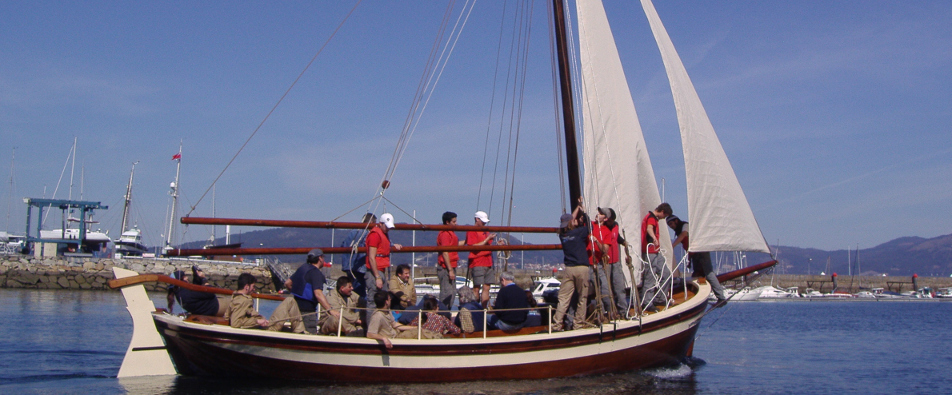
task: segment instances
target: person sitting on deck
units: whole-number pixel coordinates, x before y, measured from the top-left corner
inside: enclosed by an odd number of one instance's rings
[[[359,297],[354,290],[352,280],[347,276],[341,276],[337,281],[336,290],[333,292],[329,292],[328,299],[331,310],[335,310],[340,312],[339,316],[343,318],[343,323],[336,316],[329,314],[323,316],[320,325],[322,334],[337,334],[339,326],[341,334],[349,336],[364,336],[363,331],[359,326],[363,324],[360,319],[360,315],[355,309],[358,303]]]
[[[172,307],[177,299],[183,309],[190,314],[212,316],[223,316],[228,304],[222,302],[215,294],[207,292],[196,291],[176,286],[169,286],[169,311],[172,312]],[[204,285],[205,281],[205,277],[204,272],[196,266],[192,266],[192,275],[190,276],[183,271],[177,271],[173,273],[173,278],[183,281],[189,282],[196,285]]]
[[[397,266],[395,275],[389,279],[389,289],[400,302],[392,304],[395,310],[401,310],[417,304],[417,297],[415,287],[411,278],[410,267],[406,264],[402,264]]]
[[[498,329],[506,331],[514,331],[522,328],[525,324],[528,314],[529,303],[526,298],[525,291],[515,283],[513,274],[507,271],[500,274],[500,281],[502,286],[497,294],[493,309],[502,311],[496,311],[490,319],[490,325]],[[523,310],[507,310],[509,309],[525,309]]]
[[[254,276],[249,273],[241,273],[238,278],[237,286],[238,290],[233,296],[230,304],[223,317],[228,320],[231,327],[236,328],[258,328],[270,325],[268,321],[253,308],[254,301],[250,295],[254,292],[254,287],[256,280]]]
[[[481,305],[477,300],[477,296],[473,289],[467,286],[463,286],[458,289],[459,307],[459,311],[454,322],[456,326],[460,327],[465,333],[471,333],[475,331],[482,331],[484,327],[484,322],[485,316],[484,311]]]
[[[305,328],[309,333],[316,334],[318,329],[316,312],[318,304],[331,315],[339,316],[339,312],[332,310],[323,292],[324,285],[326,278],[320,269],[324,267],[324,252],[319,249],[313,249],[307,255],[306,260],[284,284],[290,290],[299,308]]]
[[[416,338],[416,327],[400,324],[393,317],[389,310],[391,305],[391,294],[386,291],[378,291],[374,296],[374,301],[377,308],[373,313],[368,323],[366,337],[369,338],[379,340],[389,349],[394,347],[390,339],[395,338]]]
[[[422,327],[424,331],[423,338],[441,338],[448,333],[455,335],[461,334],[460,328],[447,318],[437,313],[439,304],[438,300],[434,298],[426,298],[424,301],[422,317],[423,322]],[[419,325],[420,317],[416,317],[411,321],[410,325],[415,326]]]

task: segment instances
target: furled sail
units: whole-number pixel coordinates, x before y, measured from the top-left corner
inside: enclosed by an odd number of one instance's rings
[[[674,99],[681,134],[687,182],[688,210],[690,224],[690,251],[755,251],[769,253],[769,249],[728,159],[720,143],[690,79],[651,1],[642,0],[642,4],[662,56]]]
[[[632,246],[631,253],[638,255],[641,241],[640,227],[642,218],[661,203],[661,199],[640,125],[611,30],[601,0],[580,0],[576,3],[578,17],[582,87],[582,100],[584,187],[587,208],[594,214],[596,207],[610,207],[614,209],[627,241]],[[669,264],[673,264],[673,255],[668,231],[661,231],[662,243]]]

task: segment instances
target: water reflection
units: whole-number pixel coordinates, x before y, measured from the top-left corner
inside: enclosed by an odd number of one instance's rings
[[[241,380],[213,379],[177,376],[119,379],[122,389],[129,393],[179,394],[228,392],[234,394],[280,393],[285,394],[386,394],[390,395],[417,394],[630,394],[697,394],[695,377],[691,368],[685,365],[673,367],[641,372],[584,377],[541,380],[507,381],[487,381],[458,383],[365,385],[357,384],[322,384],[318,383],[268,380]]]

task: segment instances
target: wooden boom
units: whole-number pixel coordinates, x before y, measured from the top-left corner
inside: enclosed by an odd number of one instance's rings
[[[319,248],[326,254],[346,254],[353,250],[349,247],[292,247],[288,248],[225,248],[203,249],[173,249],[168,251],[168,256],[183,256],[240,255],[301,255],[306,254],[314,248]],[[485,251],[528,251],[551,250],[560,250],[562,245],[547,244],[545,245],[505,245],[459,246],[405,246],[399,251],[392,249],[390,253],[448,252]],[[366,253],[366,247],[358,247],[357,252]]]
[[[732,280],[736,278],[750,274],[757,271],[769,268],[777,264],[777,260],[772,260],[760,264],[748,267],[725,273],[717,276],[718,281],[721,282]]]
[[[170,284],[194,291],[211,293],[225,295],[233,295],[236,291],[221,288],[198,285],[175,279],[166,275],[156,274],[143,274],[135,276],[109,280],[108,285],[113,289],[149,282],[158,282]],[[285,300],[282,296],[253,293],[251,297],[279,301]]]
[[[312,228],[363,229],[368,227],[367,223],[354,222],[310,221],[280,220],[250,219],[222,218],[197,217],[181,217],[181,224],[216,225],[254,226],[273,227]],[[445,231],[481,231],[505,233],[557,233],[559,228],[553,227],[496,226],[454,225],[424,224],[395,224],[394,230]]]

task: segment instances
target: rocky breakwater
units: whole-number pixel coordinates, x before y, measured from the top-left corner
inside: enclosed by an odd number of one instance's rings
[[[109,290],[108,281],[114,278],[112,267],[118,267],[144,274],[162,274],[171,276],[174,271],[183,270],[190,274],[192,265],[196,265],[204,271],[210,286],[235,290],[238,274],[245,272],[253,274],[258,279],[257,286],[259,292],[274,292],[271,276],[266,267],[217,261],[152,258],[99,259],[89,258],[37,258],[25,255],[0,256],[0,288],[60,289],[81,290]],[[148,291],[162,291],[166,289],[166,284],[148,283],[145,286]]]

